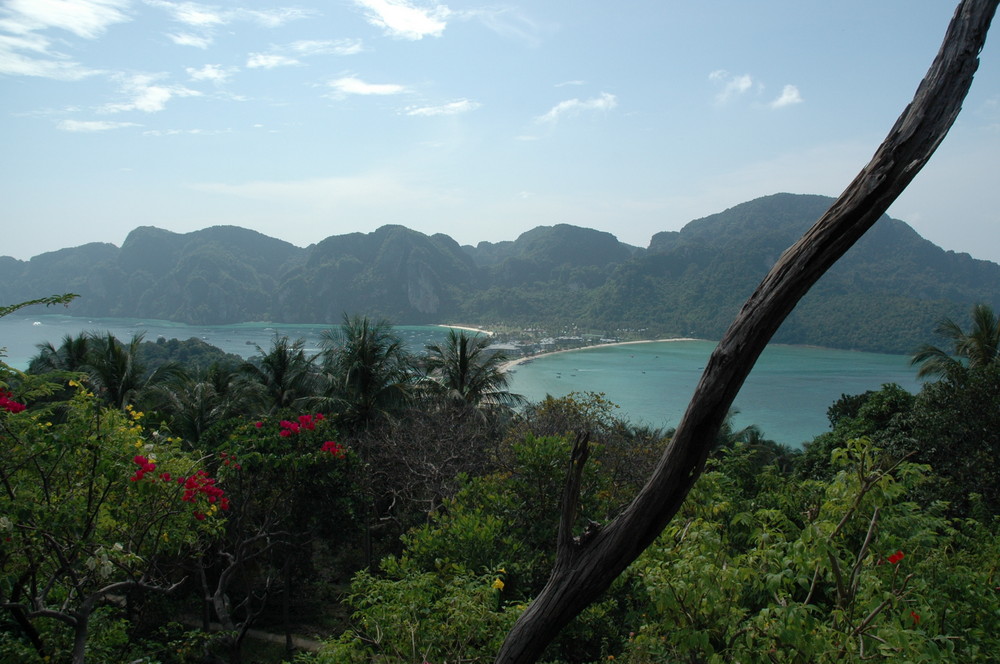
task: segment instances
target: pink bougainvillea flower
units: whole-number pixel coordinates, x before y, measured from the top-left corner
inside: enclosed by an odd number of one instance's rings
[[[0,409],[3,409],[14,414],[24,411],[26,408],[25,404],[17,402],[12,399],[13,395],[11,391],[0,391]]]
[[[331,453],[334,457],[339,458],[343,457],[345,454],[344,448],[339,444],[333,441],[325,441],[321,447],[322,451]]]

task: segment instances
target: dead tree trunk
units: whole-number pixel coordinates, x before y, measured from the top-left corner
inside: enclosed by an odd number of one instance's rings
[[[609,587],[613,580],[651,544],[673,517],[702,471],[712,443],[731,404],[762,350],[791,310],[819,278],[874,224],[926,163],[949,130],[959,112],[979,62],[978,57],[999,0],[962,0],[947,30],[942,47],[913,98],[870,161],[827,212],[799,241],[785,251],[741,310],[712,355],[675,434],[648,483],[620,516],[600,530],[589,529],[584,538],[567,537],[570,523],[561,524],[556,563],[546,587],[522,615],[508,635],[495,661],[504,664],[535,662],[558,631]],[[562,517],[573,513],[576,499],[568,489]],[[582,458],[575,455],[567,486],[571,487]]]

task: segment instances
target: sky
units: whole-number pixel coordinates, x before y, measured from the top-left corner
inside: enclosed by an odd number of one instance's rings
[[[600,2],[593,0],[345,0],[176,2],[171,0],[0,0],[0,254],[21,259],[94,241],[120,245],[137,226],[153,226],[181,233],[217,225],[238,225],[305,247],[331,236],[397,224],[428,234],[446,233],[462,244],[511,240],[533,227],[563,223],[609,231],[628,245],[647,246],[652,236],[757,197],[782,192],[837,196],[867,161],[910,99],[936,53],[956,3],[939,0],[741,0]],[[991,34],[962,114],[935,156],[888,212],[940,247],[999,262],[1000,34]]]

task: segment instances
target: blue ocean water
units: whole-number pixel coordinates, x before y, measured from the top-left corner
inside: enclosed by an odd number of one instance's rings
[[[256,346],[267,349],[276,336],[285,336],[292,340],[303,339],[308,353],[318,353],[321,335],[324,331],[338,328],[340,324],[283,324],[266,322],[208,326],[191,325],[153,319],[109,318],[86,318],[55,314],[24,315],[19,312],[0,319],[0,347],[6,346],[7,363],[17,368],[25,369],[30,359],[38,353],[36,344],[49,342],[58,347],[65,335],[76,335],[82,332],[111,332],[120,340],[127,340],[137,333],[145,333],[144,340],[154,341],[160,336],[185,340],[193,337],[201,339],[229,353],[237,354],[245,358],[257,353]],[[438,326],[394,326],[394,330],[409,348],[419,350],[427,343],[438,342],[446,336],[446,328]]]
[[[547,355],[516,367],[512,389],[534,401],[547,395],[562,396],[575,391],[599,392],[618,405],[631,421],[657,427],[675,427],[680,420],[716,342],[707,341],[669,341],[597,347],[566,353]],[[913,392],[921,388],[907,357],[809,347],[772,345],[765,350],[733,404],[740,411],[732,418],[736,426],[759,425],[766,437],[796,447],[829,429],[826,413],[830,405],[843,394],[856,394],[879,388],[886,383],[896,383]]]
[[[540,357],[514,368],[512,390],[532,400],[584,391],[600,392],[620,406],[619,414],[634,422],[659,427],[677,426],[715,344],[708,341],[669,341],[598,347]],[[739,412],[734,419],[736,426],[759,425],[767,437],[795,447],[828,429],[826,410],[842,394],[857,394],[893,381],[914,392],[920,388],[907,357],[806,347],[774,345],[766,349],[734,403]],[[0,346],[6,346],[7,363],[22,370],[37,352],[36,345],[47,341],[58,346],[64,336],[87,331],[110,331],[122,340],[144,330],[147,341],[160,337],[184,339],[196,337],[243,358],[255,354],[257,345],[267,349],[275,335],[305,340],[308,351],[318,351],[321,332],[336,326],[259,323],[213,326],[195,326],[159,320],[84,318],[49,313],[29,315],[19,312],[0,319]],[[395,330],[412,351],[444,338],[445,328],[434,326],[395,326]]]

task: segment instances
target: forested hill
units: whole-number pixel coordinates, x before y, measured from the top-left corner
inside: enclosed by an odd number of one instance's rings
[[[383,316],[398,324],[434,323],[452,320],[483,324],[568,325],[610,333],[620,329],[645,330],[645,335],[719,337],[768,268],[832,203],[833,198],[776,193],[687,224],[681,231],[657,233],[645,249],[624,244],[608,233],[563,224],[536,228],[511,241],[462,247],[447,235],[428,236],[400,226],[385,226],[373,232],[333,236],[304,249],[247,229],[219,226],[183,235],[151,227],[137,227],[120,247],[96,243],[39,255],[26,262],[0,257],[0,303],[17,302],[52,293],[72,291],[82,295],[71,307],[75,315],[159,318],[198,324],[220,324],[255,320],[338,323],[343,312]],[[973,302],[986,302],[1000,308],[1000,265],[943,250],[924,239],[903,222],[884,216],[798,306],[775,338],[781,342],[906,353],[931,338],[935,321],[944,315],[963,320]]]

